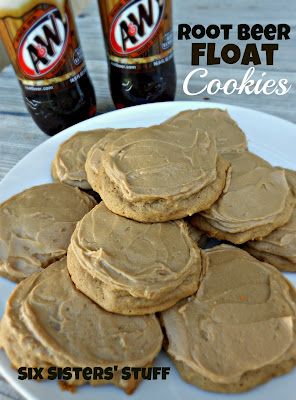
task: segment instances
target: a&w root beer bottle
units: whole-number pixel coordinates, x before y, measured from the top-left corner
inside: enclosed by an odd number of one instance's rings
[[[25,101],[28,109],[36,123],[45,133],[52,135],[74,124],[93,116],[96,112],[96,101],[93,87],[88,75],[76,30],[71,8],[68,0],[0,0],[0,33],[22,88]]]
[[[172,12],[171,0],[99,0],[99,4],[109,62],[109,76],[112,98],[117,108],[153,102],[174,100],[176,87],[176,75],[173,51]]]

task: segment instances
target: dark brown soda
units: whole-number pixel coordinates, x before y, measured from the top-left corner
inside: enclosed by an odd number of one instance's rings
[[[51,136],[75,124],[92,117],[96,114],[96,100],[93,86],[87,73],[86,73],[70,86],[60,83],[57,91],[37,93],[23,89],[24,100],[28,110],[35,122],[43,132]]]
[[[122,70],[110,64],[109,69],[109,79],[112,97],[114,103],[117,108],[120,108],[143,104],[158,102],[172,101],[175,99],[176,89],[176,70],[174,60],[174,58],[166,63],[158,66],[146,72],[142,70],[138,71]]]

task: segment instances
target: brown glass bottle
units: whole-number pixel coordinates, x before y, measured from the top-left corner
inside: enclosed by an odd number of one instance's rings
[[[37,125],[47,134],[53,135],[70,126],[95,115],[96,111],[96,102],[94,90],[87,72],[72,13],[68,0],[51,0],[26,2],[20,0],[15,9],[5,8],[6,0],[0,4],[0,33],[14,67],[21,86],[25,102],[28,109]]]
[[[109,80],[112,98],[117,108],[154,102],[174,100],[176,89],[176,73],[173,53],[172,8],[171,0],[99,0],[100,12],[104,31],[105,41],[109,64]]]

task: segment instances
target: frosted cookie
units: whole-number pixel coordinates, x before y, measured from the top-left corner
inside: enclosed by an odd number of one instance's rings
[[[187,300],[181,302],[160,315],[169,341],[167,350],[184,380],[205,390],[228,393],[246,391],[279,375],[289,372],[296,364],[296,291],[279,271],[268,264],[262,263],[243,250],[230,246],[222,245],[204,252],[203,263],[204,275],[196,295]]]
[[[296,272],[296,208],[294,208],[292,216],[288,222],[288,223],[278,228],[269,235],[258,241],[251,241],[247,243],[246,250],[260,260],[268,262],[280,270],[285,271]],[[291,186],[292,191],[296,196],[296,172],[292,171],[286,170],[287,179]]]
[[[45,378],[49,367],[59,367],[104,368],[117,366],[118,370],[111,380],[97,379],[84,380],[82,376],[79,380],[73,379],[66,381],[67,385],[81,385],[87,383],[94,385],[107,384],[113,384],[130,393],[138,386],[140,380],[122,380],[121,375],[122,367],[141,367],[150,366],[161,349],[163,336],[159,323],[155,316],[134,317],[122,316],[109,313],[102,309],[81,293],[75,289],[69,276],[65,258],[52,265],[42,272],[34,274],[19,284],[9,298],[3,318],[0,324],[0,346],[4,349],[14,368],[27,367],[44,367],[43,373]]]
[[[179,127],[179,129],[187,129],[188,126],[205,131],[212,135],[216,138],[216,142],[217,148],[220,153],[241,152],[247,150],[247,140],[244,133],[237,124],[230,116],[227,111],[211,108],[209,109],[187,110],[179,113],[168,120],[166,123]]]
[[[120,134],[120,132],[124,130],[104,129],[99,129],[90,131],[79,132],[60,145],[60,146],[52,163],[52,175],[55,181],[78,187],[85,190],[92,189],[87,180],[85,169],[85,164],[88,152],[94,144],[110,133]]]
[[[214,138],[207,133],[188,128],[180,133],[180,129],[174,126],[162,125],[145,128],[131,129],[121,137],[114,140],[106,146],[103,154],[98,150],[99,157],[95,156],[97,145],[94,145],[89,154],[86,165],[87,177],[93,189],[98,192],[108,208],[115,213],[142,222],[159,222],[182,218],[208,208],[215,202],[224,189],[229,163],[218,155]]]
[[[74,283],[79,290],[105,309],[115,313],[129,315],[138,315],[149,314],[169,308],[181,299],[191,295],[197,290],[201,268],[200,251],[194,240],[190,237],[187,224],[183,221],[149,224],[142,224],[111,213],[102,202],[89,213],[78,223],[69,247],[67,261],[69,272]]]
[[[285,169],[286,176],[291,189],[294,196],[296,197],[296,171],[288,169]]]
[[[37,186],[18,194],[0,205],[0,275],[17,282],[47,266],[65,255],[77,222],[88,212],[93,208],[96,203],[92,198],[78,189],[67,185],[55,183]]]
[[[267,235],[277,228],[285,224],[291,217],[295,203],[295,201],[288,184],[284,170],[271,167],[271,165],[259,157],[249,152],[245,152],[241,154],[223,154],[231,163],[231,172],[228,182],[222,195],[216,203],[209,209],[193,217],[191,223],[209,235],[220,240],[226,240],[236,244],[240,244],[250,240],[259,239]]]

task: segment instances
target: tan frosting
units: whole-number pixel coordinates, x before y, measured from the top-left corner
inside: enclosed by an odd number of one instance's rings
[[[248,242],[248,246],[257,250],[269,253],[286,258],[292,263],[296,263],[296,207],[293,212],[292,216],[288,223],[283,226],[278,228],[270,234],[259,241],[252,241]],[[296,172],[292,171],[286,170],[286,174],[291,188],[293,193],[296,194]]]
[[[196,273],[196,280],[200,274],[201,266],[200,251],[189,235],[187,224],[183,221],[148,224],[144,224],[113,214],[101,203],[88,214],[83,219],[77,226],[71,241],[71,247],[81,267],[87,271],[92,277],[96,278],[114,288],[126,290],[132,297],[151,299],[162,299],[165,294],[170,293],[179,286],[191,275]]]
[[[296,171],[291,170],[287,169],[285,169],[286,176],[291,189],[294,196],[296,197]]]
[[[95,201],[89,196],[70,186],[62,184],[48,184],[31,188],[13,197],[0,205],[0,273],[15,280],[20,280],[44,267],[65,255],[72,234],[78,221],[95,205]]]
[[[252,241],[248,242],[248,246],[256,250],[265,252],[286,258],[292,263],[296,263],[296,209],[295,209],[289,222],[283,226],[277,229],[270,234],[259,241]]]
[[[131,129],[126,134],[107,145],[102,157],[102,168],[111,181],[116,185],[121,196],[128,201],[150,201],[158,199],[185,198],[197,193],[216,180],[217,176],[216,166],[217,162],[217,152],[214,138],[202,131],[192,128],[184,129],[181,134],[178,127],[166,125],[137,129]]]
[[[87,166],[92,169],[92,171],[96,174],[98,173],[99,169],[101,166],[101,161],[103,152],[108,144],[112,142],[117,138],[120,136],[125,134],[128,130],[129,129],[109,129],[109,132],[100,139],[92,146],[87,155],[86,164],[85,162],[85,167]]]
[[[183,362],[193,370],[216,383],[222,383],[229,384],[238,382],[244,373],[262,368],[268,365],[276,365],[283,361],[296,357],[296,347],[295,328],[296,318],[295,291],[293,299],[290,285],[278,271],[266,264],[261,263],[242,250],[230,246],[222,245],[205,252],[204,263],[204,278],[196,295],[186,302],[182,302],[162,314],[164,324],[169,340],[168,352],[177,360]]]
[[[189,127],[193,127],[200,130],[205,131],[216,138],[216,142],[217,148],[220,153],[238,152],[242,152],[247,149],[247,141],[243,132],[236,123],[230,116],[227,111],[219,109],[200,109],[196,110],[188,110],[181,112],[167,121],[165,122],[177,126],[183,130]]]
[[[53,175],[55,180],[85,189],[92,189],[88,182],[85,170],[85,164],[88,152],[95,143],[102,140],[110,133],[114,133],[116,137],[123,130],[103,129],[94,130],[83,132],[78,132],[60,146],[52,165]]]
[[[66,266],[66,258],[50,266],[43,272],[32,276],[20,284],[9,299],[5,314],[1,323],[1,343],[9,356],[13,350],[13,343],[8,339],[12,336],[16,344],[23,344],[22,354],[18,355],[21,365],[15,365],[16,367],[27,365],[31,355],[36,357],[40,361],[36,366],[40,367],[46,364],[64,367],[68,366],[83,367],[104,367],[117,365],[120,369],[124,366],[144,366],[152,362],[160,350],[163,338],[160,326],[155,316],[129,317],[108,313],[78,291],[71,282]]]
[[[255,227],[272,223],[276,216],[285,211],[287,198],[290,194],[289,186],[285,175],[285,171],[271,167],[268,163],[259,157],[249,152],[245,152],[237,155],[231,154],[223,154],[231,163],[231,176],[222,196],[219,199],[210,209],[201,213],[208,221],[212,225],[220,230],[232,233],[242,232]]]

